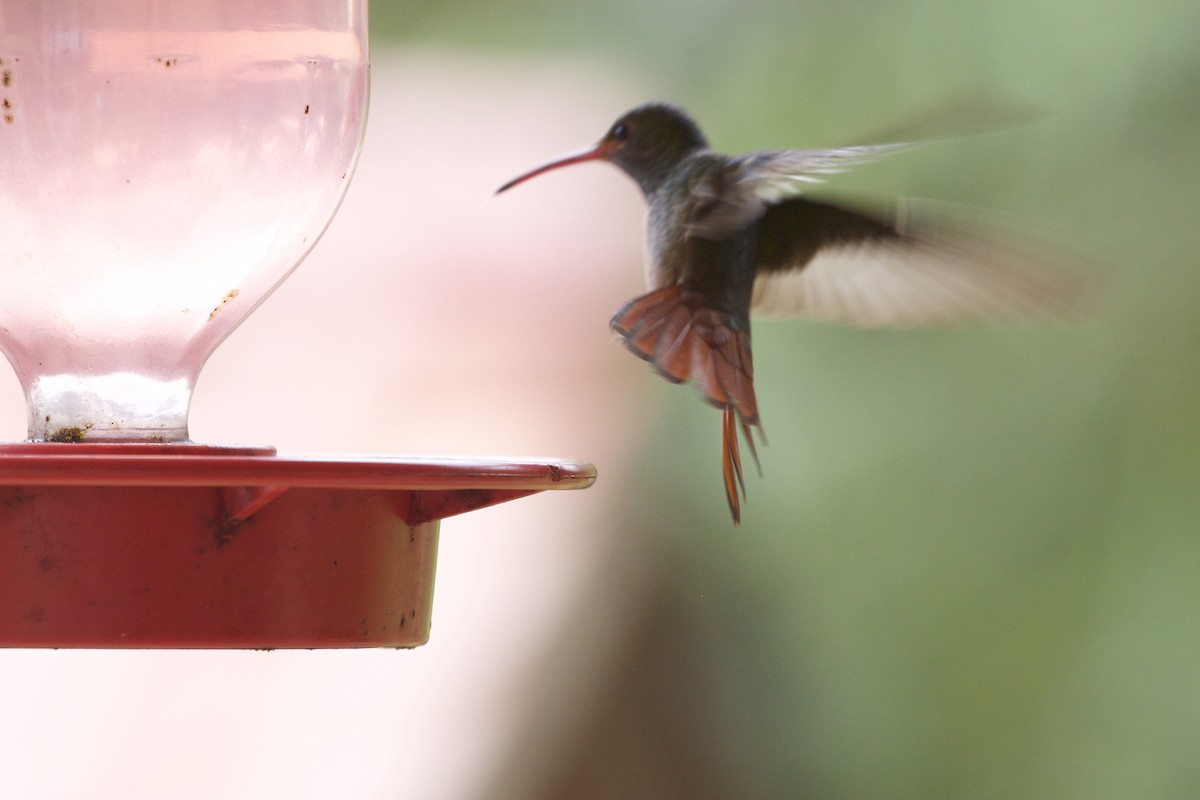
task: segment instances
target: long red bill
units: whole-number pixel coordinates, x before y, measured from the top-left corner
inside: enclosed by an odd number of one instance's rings
[[[509,181],[496,190],[495,194],[499,194],[525,181],[549,171],[574,164],[601,159],[607,154],[608,149],[602,143],[577,151],[573,151],[523,174]]]

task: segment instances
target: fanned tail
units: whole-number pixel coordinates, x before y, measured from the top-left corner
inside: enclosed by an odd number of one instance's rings
[[[632,352],[651,363],[655,370],[667,380],[678,383],[692,381],[708,402],[722,410],[722,464],[726,496],[734,523],[739,524],[741,504],[745,491],[737,433],[739,425],[749,445],[751,454],[761,474],[752,428],[757,428],[762,437],[753,383],[753,371],[747,324],[741,324],[730,314],[708,307],[700,294],[674,284],[636,298],[616,313],[611,324]]]

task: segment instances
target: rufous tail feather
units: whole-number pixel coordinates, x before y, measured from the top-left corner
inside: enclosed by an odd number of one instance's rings
[[[616,313],[611,324],[630,350],[650,363],[661,376],[674,383],[692,381],[708,402],[722,410],[722,461],[725,490],[734,524],[739,524],[741,503],[745,491],[737,433],[739,425],[749,445],[751,454],[761,474],[752,428],[756,428],[762,437],[753,383],[753,372],[748,328],[738,324],[731,315],[705,306],[702,296],[679,285],[672,285],[636,298]]]

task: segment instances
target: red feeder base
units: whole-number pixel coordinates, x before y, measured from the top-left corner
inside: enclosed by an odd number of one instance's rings
[[[584,488],[595,482],[595,469],[586,463],[278,457],[272,449],[222,448],[193,445],[25,444],[0,446],[0,647],[191,647],[218,648],[414,647],[428,640],[439,521],[443,518],[548,489]]]

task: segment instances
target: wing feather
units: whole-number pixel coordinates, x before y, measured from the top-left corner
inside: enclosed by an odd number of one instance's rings
[[[889,208],[867,213],[805,198],[792,200],[771,208],[761,223],[759,268],[751,301],[756,314],[768,316],[797,315],[865,327],[930,325],[970,320],[1061,315],[1069,310],[1079,296],[1079,285],[1061,257],[1045,247],[1033,246],[1031,237],[982,223],[980,219],[950,205],[908,200],[897,201]]]
[[[919,143],[900,142],[816,150],[786,150],[756,153],[729,160],[722,170],[709,172],[692,186],[686,230],[688,235],[713,240],[723,239],[745,228],[762,217],[770,207],[809,192],[812,188],[825,182],[826,178],[914,147]]]

